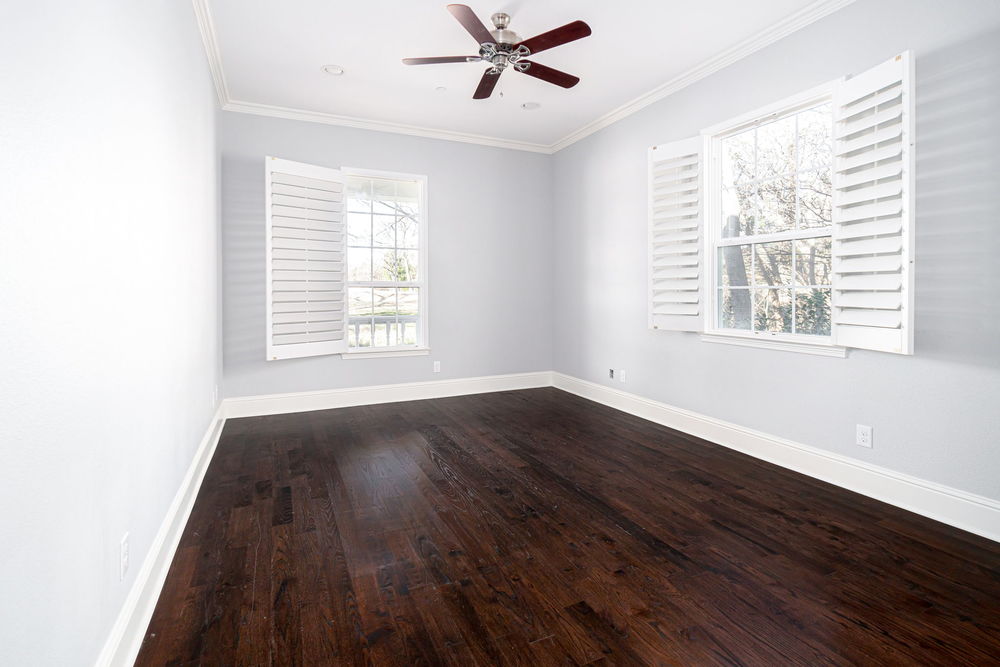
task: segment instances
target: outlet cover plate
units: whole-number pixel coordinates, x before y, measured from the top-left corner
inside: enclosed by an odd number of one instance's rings
[[[861,447],[872,448],[873,446],[873,438],[872,427],[867,425],[857,424],[856,427],[856,444]]]

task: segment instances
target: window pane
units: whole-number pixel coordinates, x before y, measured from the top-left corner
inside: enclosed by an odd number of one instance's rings
[[[377,248],[372,251],[373,280],[378,281],[396,281],[396,254],[394,250]]]
[[[418,280],[418,261],[419,253],[415,250],[399,250],[397,253],[397,272],[399,281],[414,281]]]
[[[357,347],[370,347],[372,344],[372,325],[370,320],[364,322],[360,322],[356,325],[358,331],[357,338],[358,342]]]
[[[419,247],[418,233],[419,229],[417,221],[412,217],[400,217],[397,221],[396,225],[397,235],[397,247],[404,248],[415,248]]]
[[[373,307],[375,318],[384,318],[388,317],[394,320],[397,308],[396,299],[396,288],[388,287],[390,288],[373,288]]]
[[[417,345],[417,326],[416,322],[401,322],[400,325],[402,329],[402,345]]]
[[[419,288],[400,288],[398,291],[398,318],[402,331],[402,344],[409,345],[415,345],[417,342],[417,334],[419,315]]]
[[[757,127],[757,179],[789,174],[795,171],[796,167],[795,155],[796,133],[796,116],[791,116]]]
[[[360,347],[367,347],[371,345],[372,301],[372,288],[357,288],[351,287],[348,291],[349,324],[348,329],[349,345]]]
[[[754,130],[749,130],[726,138],[721,141],[722,163],[722,183],[727,186],[755,179],[755,161]]]
[[[395,203],[396,187],[396,181],[380,179],[372,179],[373,205],[372,209],[374,213],[395,215],[396,211]]]
[[[750,330],[751,315],[750,289],[736,289],[724,288],[719,290],[718,309],[718,319],[719,327],[723,329]]]
[[[394,247],[395,243],[395,216],[377,215],[373,215],[373,229],[372,233],[374,246],[387,247]]]
[[[373,295],[374,325],[373,332],[373,347],[382,347],[395,344],[394,331],[396,320],[396,312],[397,308],[395,288],[373,288]]]
[[[372,344],[373,347],[384,347],[388,345],[388,328],[389,324],[384,320],[376,319],[375,323],[373,327]]]
[[[371,184],[369,179],[349,177],[346,182],[347,202],[349,211],[369,213],[371,209]]]
[[[726,287],[732,286],[745,287],[751,284],[749,280],[751,267],[751,244],[734,246],[723,246],[719,248],[718,264],[719,268],[719,285]]]
[[[756,331],[788,333],[792,333],[792,289],[756,289],[754,293],[754,323]]]
[[[419,182],[354,176],[348,178],[347,190],[349,202],[345,220],[348,239],[347,276],[351,283],[374,281],[384,283],[412,282],[418,280],[419,262],[421,188]],[[396,286],[374,287],[351,286],[348,291],[349,313],[348,342],[351,347],[381,347],[417,343],[419,332],[419,294],[417,289],[398,290]],[[404,314],[399,316],[399,308],[404,308]]]
[[[419,311],[419,288],[399,288],[398,293],[398,311],[401,320],[410,317],[416,317]]]
[[[754,270],[755,282],[756,286],[769,285],[790,285],[792,280],[792,241],[777,242],[760,244],[755,244],[755,261]]]
[[[348,281],[367,281],[371,280],[372,270],[372,252],[370,248],[364,248],[348,247]]]
[[[818,107],[802,112],[798,115],[799,169],[822,167],[828,167],[831,163],[831,128],[832,122],[830,104],[825,104]]]
[[[389,322],[386,324],[387,332],[387,345],[392,346],[399,345],[399,324],[396,322]]]
[[[371,216],[367,213],[348,213],[347,217],[348,223],[348,245],[363,246],[371,246]]]
[[[796,241],[796,249],[795,266],[796,276],[795,280],[797,285],[829,285],[832,268],[831,257],[831,237],[822,237]]]
[[[373,315],[372,302],[372,288],[364,287],[351,287],[349,290],[349,318],[369,318]]]
[[[819,171],[810,171],[799,175],[799,209],[800,227],[805,228],[825,227],[832,224],[831,203],[831,196],[832,190],[830,170],[826,169]]]
[[[754,208],[756,200],[754,185],[741,184],[733,187],[722,187],[722,237],[727,238],[753,234]]]
[[[794,230],[796,215],[795,187],[793,178],[784,177],[759,183],[758,188],[759,216],[753,232],[757,234],[768,234]]]
[[[831,289],[811,289],[809,290],[796,290],[796,332],[802,334],[829,336],[831,332]]]

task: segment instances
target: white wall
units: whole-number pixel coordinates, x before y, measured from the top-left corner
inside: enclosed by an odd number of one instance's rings
[[[0,458],[4,464],[0,493],[0,665],[93,665],[214,411],[212,390],[219,377],[217,174],[212,87],[191,4],[176,0],[95,0],[83,3],[38,0],[5,3],[0,24],[0,355]],[[118,579],[118,543],[125,531],[130,532],[131,568],[124,583]]]
[[[220,111],[219,128],[222,159],[222,184],[225,396],[242,396],[546,370],[551,369],[552,294],[551,249],[552,213],[550,156],[532,153]],[[343,360],[339,355],[274,361],[265,361],[264,194],[264,158],[268,155],[335,168],[342,166],[421,174],[428,176],[430,316],[430,356]],[[432,361],[441,361],[441,374],[432,374]]]
[[[555,370],[605,384],[609,367],[627,369],[627,391],[989,497],[1000,498],[1000,345],[1000,217],[1000,135],[995,126],[1000,100],[1000,4],[991,0],[862,0],[556,154],[554,169],[555,228]],[[915,51],[917,78],[917,244],[915,357],[852,350],[847,360],[705,343],[697,335],[646,330],[646,147],[691,136],[704,128],[848,73],[858,73],[907,48]],[[855,423],[874,425],[874,450],[865,450],[853,444]]]

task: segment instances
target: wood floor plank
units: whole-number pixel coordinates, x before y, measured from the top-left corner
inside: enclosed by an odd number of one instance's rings
[[[229,420],[182,537],[136,665],[697,665],[1000,664],[1000,545],[967,533],[551,388]]]

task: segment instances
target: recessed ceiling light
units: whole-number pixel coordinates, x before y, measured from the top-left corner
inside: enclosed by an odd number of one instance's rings
[[[337,76],[344,74],[344,69],[342,66],[331,64],[322,67],[322,70],[328,74],[332,75]]]
[[[536,102],[527,102],[520,105],[523,110],[535,110],[539,109],[541,105]]]

